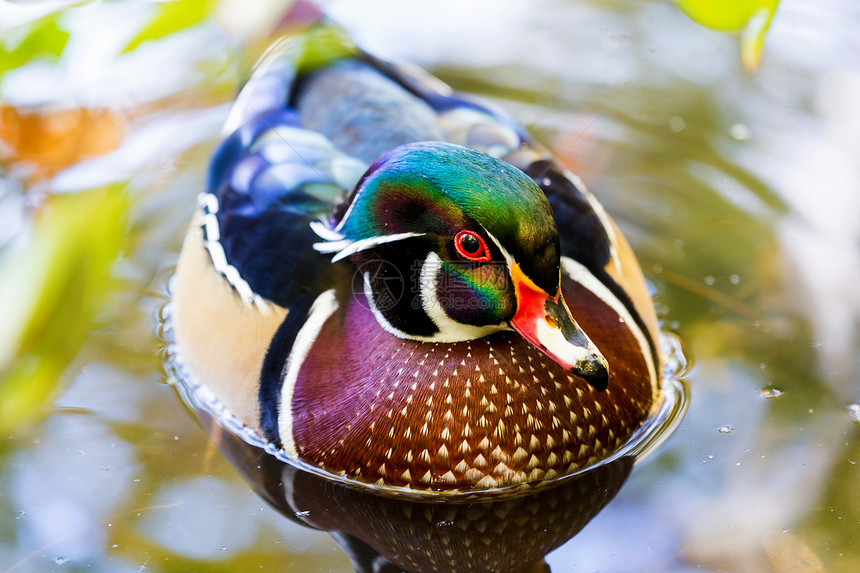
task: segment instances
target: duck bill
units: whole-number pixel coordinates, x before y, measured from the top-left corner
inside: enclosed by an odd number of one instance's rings
[[[556,296],[551,296],[532,281],[522,272],[518,264],[512,264],[510,269],[515,288],[517,303],[517,310],[510,322],[512,328],[568,371],[586,380],[595,390],[602,391],[606,389],[609,377],[607,361],[593,343],[576,323],[562,297],[560,285]]]

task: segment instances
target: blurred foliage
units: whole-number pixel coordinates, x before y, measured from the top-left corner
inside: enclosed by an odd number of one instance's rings
[[[780,0],[677,0],[680,7],[690,18],[701,25],[713,30],[740,34],[741,61],[746,70],[752,72],[758,69],[764,47],[764,40]]]
[[[154,16],[130,41],[125,47],[124,52],[131,52],[145,42],[160,39],[177,32],[185,30],[204,21],[210,16],[217,5],[216,0],[196,0],[188,2],[181,2],[175,1],[161,2],[156,5]]]
[[[4,300],[4,319],[0,324],[0,433],[7,433],[34,417],[57,387],[62,374],[84,344],[93,320],[115,287],[110,270],[124,244],[129,202],[122,186],[111,186],[79,194],[53,196],[35,217],[30,235],[24,244],[10,246],[0,257],[0,300]]]
[[[30,26],[0,35],[0,75],[9,70],[17,68],[29,62],[39,59],[57,60],[62,53],[69,38],[69,33],[59,26],[56,15],[51,15],[34,22]]]
[[[303,53],[299,66],[300,73],[326,66],[341,59],[349,57],[356,53],[357,47],[342,28],[335,26],[322,25],[310,29],[307,34],[302,36],[303,40],[301,44]]]
[[[90,157],[105,153],[116,148],[124,135],[125,121],[122,113],[116,110],[83,108],[48,110],[26,110],[0,104],[0,139],[7,147],[6,153],[0,148],[0,157],[5,156],[9,161],[26,163],[30,181],[47,179],[63,169]]]

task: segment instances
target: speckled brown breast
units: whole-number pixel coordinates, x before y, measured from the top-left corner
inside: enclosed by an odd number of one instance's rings
[[[478,340],[456,343],[425,343],[397,338],[383,331],[369,310],[354,300],[343,315],[335,314],[323,328],[301,368],[291,399],[291,428],[280,428],[291,433],[300,458],[346,477],[383,485],[442,490],[497,487],[547,479],[577,470],[617,449],[648,416],[655,396],[639,344],[617,315],[586,289],[567,282],[564,297],[584,328],[611,365],[608,390],[597,393],[583,380],[567,372],[514,332],[503,332]],[[589,312],[576,312],[587,305]]]

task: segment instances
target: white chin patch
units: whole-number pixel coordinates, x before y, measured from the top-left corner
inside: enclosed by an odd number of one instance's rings
[[[458,322],[449,317],[438,298],[436,290],[437,278],[443,264],[437,253],[431,251],[426,258],[421,270],[420,282],[422,306],[424,310],[440,331],[433,337],[422,337],[421,339],[439,342],[457,342],[478,339],[503,329],[508,329],[507,325],[503,324],[479,327]]]

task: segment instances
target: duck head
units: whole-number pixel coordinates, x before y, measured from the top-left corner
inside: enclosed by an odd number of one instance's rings
[[[328,221],[313,224],[314,231],[325,241],[315,244],[316,251],[333,254],[333,262],[349,259],[356,267],[357,293],[372,310],[381,327],[395,336],[431,342],[451,342],[477,339],[497,331],[513,329],[564,368],[588,381],[597,390],[605,390],[608,380],[607,361],[574,320],[562,296],[558,231],[548,199],[532,179],[511,165],[470,149],[447,143],[427,142],[404,145],[384,154],[368,170],[345,202]]]

